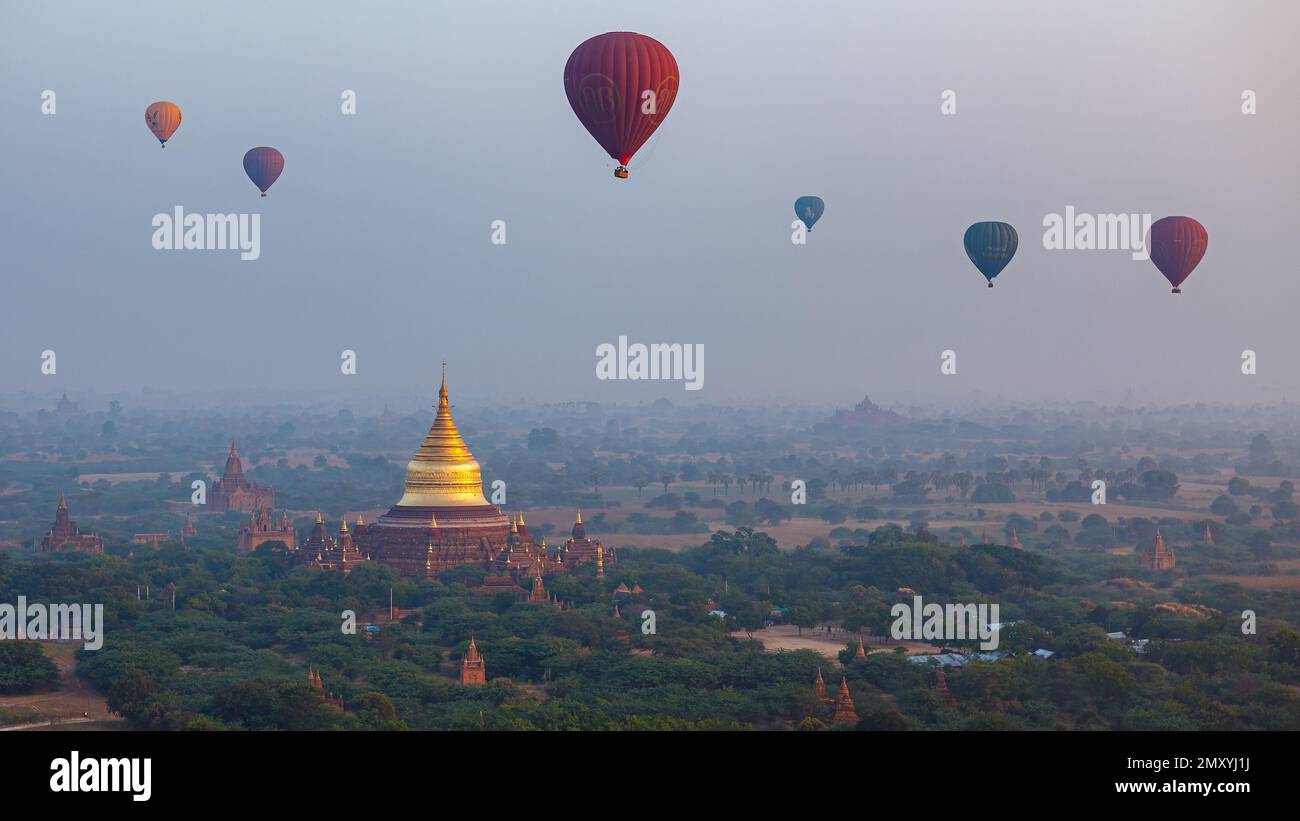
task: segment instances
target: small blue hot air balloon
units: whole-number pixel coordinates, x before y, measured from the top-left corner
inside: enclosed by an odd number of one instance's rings
[[[810,232],[822,215],[825,207],[824,202],[819,196],[800,196],[795,202],[794,209],[797,216],[803,223]]]
[[[988,281],[988,287],[993,288],[993,280],[1006,266],[1014,256],[1018,247],[1018,235],[1013,226],[1005,222],[987,221],[973,224],[965,231],[964,244],[967,255]]]

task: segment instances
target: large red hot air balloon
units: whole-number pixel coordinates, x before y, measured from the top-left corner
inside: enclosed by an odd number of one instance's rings
[[[564,86],[569,103],[579,119],[604,150],[620,164],[614,175],[622,179],[628,176],[626,164],[665,119],[678,92],[678,67],[672,54],[663,44],[651,37],[631,32],[610,32],[587,39],[572,52],[564,71]]]
[[[1148,248],[1151,260],[1173,287],[1172,293],[1181,293],[1181,285],[1203,258],[1208,246],[1208,235],[1206,229],[1195,219],[1184,216],[1172,216],[1160,219],[1151,226],[1148,241]]]

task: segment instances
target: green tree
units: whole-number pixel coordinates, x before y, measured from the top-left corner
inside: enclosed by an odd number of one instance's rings
[[[26,641],[0,641],[0,693],[9,694],[24,693],[56,687],[59,680],[59,672],[57,666],[44,654],[42,644]]]

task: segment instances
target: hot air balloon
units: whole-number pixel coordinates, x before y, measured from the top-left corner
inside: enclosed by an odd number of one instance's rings
[[[671,52],[654,38],[631,32],[611,32],[592,37],[578,46],[569,58],[564,71],[564,87],[569,102],[578,119],[606,152],[619,163],[614,176],[624,179],[628,177],[627,162],[657,129],[671,109],[678,92],[678,67]]]
[[[251,180],[262,192],[261,196],[265,197],[268,189],[278,178],[283,170],[284,164],[283,155],[276,149],[269,147],[255,147],[246,153],[243,160],[244,169]]]
[[[795,202],[794,207],[797,216],[803,223],[810,232],[814,225],[820,218],[824,211],[824,201],[818,196],[805,195],[798,198]]]
[[[966,231],[964,237],[965,249],[969,258],[987,279],[989,288],[993,287],[993,279],[1002,271],[1015,255],[1018,245],[1018,236],[1013,226],[1005,222],[987,221],[973,224]]]
[[[145,113],[145,119],[148,127],[164,148],[168,139],[170,139],[181,123],[181,111],[178,106],[171,102],[165,101],[157,101],[148,106]]]
[[[1150,228],[1148,243],[1150,259],[1173,286],[1172,293],[1181,293],[1181,285],[1203,258],[1208,246],[1208,232],[1196,219],[1184,216],[1169,216],[1156,221]]]

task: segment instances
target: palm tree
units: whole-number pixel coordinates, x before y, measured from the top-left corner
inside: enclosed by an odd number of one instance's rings
[[[674,473],[665,471],[660,474],[659,481],[664,487],[665,496],[668,492],[670,483],[674,481],[676,477]]]

